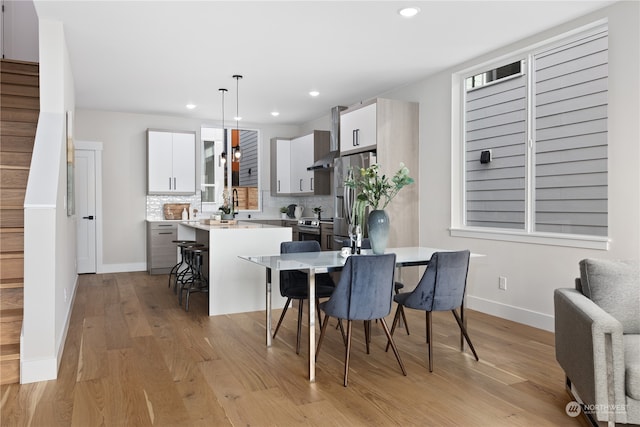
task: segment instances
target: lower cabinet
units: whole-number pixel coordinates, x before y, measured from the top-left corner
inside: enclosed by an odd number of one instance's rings
[[[147,222],[147,269],[150,274],[167,274],[177,262],[177,245],[172,241],[177,240],[177,223],[170,223],[160,221],[156,222]]]
[[[324,251],[334,251],[334,245],[333,238],[334,240],[333,229],[333,223],[321,223],[321,249]]]

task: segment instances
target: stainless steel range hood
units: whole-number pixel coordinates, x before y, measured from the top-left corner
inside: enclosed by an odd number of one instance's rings
[[[340,121],[340,112],[348,107],[340,106],[336,106],[331,109],[331,120],[330,143],[330,151],[311,166],[307,168],[307,170],[332,169],[334,164],[334,159],[339,156]]]

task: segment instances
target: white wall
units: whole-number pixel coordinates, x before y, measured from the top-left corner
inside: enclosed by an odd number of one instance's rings
[[[44,20],[39,23],[41,56],[40,61],[40,91],[41,109],[25,200],[25,264],[24,287],[24,316],[21,340],[21,383],[40,381],[56,378],[63,348],[77,282],[76,265],[76,217],[68,217],[66,208],[67,178],[65,118],[68,111],[74,112],[74,95],[73,80],[62,25],[58,22]]]
[[[219,123],[212,123],[201,119],[77,109],[75,122],[76,139],[82,140],[101,141],[103,145],[103,223],[103,260],[98,260],[98,272],[109,272],[146,270],[146,225],[145,221],[146,203],[146,128],[196,131],[199,142],[201,125],[219,126]],[[248,123],[243,126],[249,129],[259,129],[261,149],[260,178],[263,192],[269,190],[269,160],[270,156],[269,141],[274,136],[295,136],[299,128],[292,126],[258,126]],[[196,163],[200,164],[200,153],[198,149]],[[197,173],[199,187],[200,172],[198,168]]]
[[[572,287],[574,278],[579,275],[578,261],[586,257],[609,258],[640,258],[640,132],[638,122],[640,115],[639,87],[640,65],[640,2],[619,2],[611,7],[452,68],[418,83],[381,95],[387,97],[420,102],[420,244],[426,246],[452,248],[468,248],[472,251],[487,255],[482,260],[473,260],[470,270],[468,297],[469,307],[549,330],[553,330],[553,290],[559,287]],[[609,18],[609,221],[610,250],[606,251],[451,237],[448,230],[451,224],[451,76],[453,72],[544,40],[602,18]],[[498,289],[498,276],[505,276],[508,280],[508,288],[505,292]]]
[[[3,0],[4,11],[0,26],[0,45],[2,49],[1,53],[3,58],[23,61],[38,62],[39,55],[38,38],[38,21],[36,11],[32,0]]]

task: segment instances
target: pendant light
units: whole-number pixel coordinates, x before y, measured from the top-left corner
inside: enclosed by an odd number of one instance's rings
[[[235,116],[236,124],[236,132],[238,140],[238,145],[232,149],[233,155],[233,160],[236,161],[240,160],[241,154],[240,143],[239,122],[240,118],[239,113],[239,80],[244,77],[241,75],[233,75],[233,78],[236,79],[236,118]]]
[[[220,155],[219,165],[221,166],[225,164],[227,159],[226,158],[226,140],[225,117],[225,106],[224,99],[225,93],[228,90],[224,88],[220,88],[219,91],[221,92],[222,100],[222,117],[223,147],[224,147],[222,152]]]

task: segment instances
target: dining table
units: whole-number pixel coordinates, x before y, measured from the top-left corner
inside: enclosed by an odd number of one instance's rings
[[[264,267],[266,271],[265,279],[266,301],[266,319],[265,338],[267,347],[272,347],[272,284],[274,275],[279,281],[280,271],[297,270],[307,273],[308,277],[308,295],[316,295],[316,282],[315,278],[317,274],[341,270],[345,263],[347,258],[341,251],[322,251],[320,252],[307,252],[272,255],[247,256],[241,255],[239,258]],[[386,248],[385,253],[396,253],[396,267],[401,275],[401,267],[420,266],[427,266],[434,252],[444,252],[453,250],[425,247],[399,247],[397,248]],[[316,351],[316,309],[315,304],[308,304],[308,380],[315,383],[316,371],[315,355]],[[362,250],[361,255],[373,254],[372,249]],[[464,323],[464,302],[460,311],[461,318]],[[471,253],[471,258],[484,255]],[[461,336],[461,347],[464,345]]]

